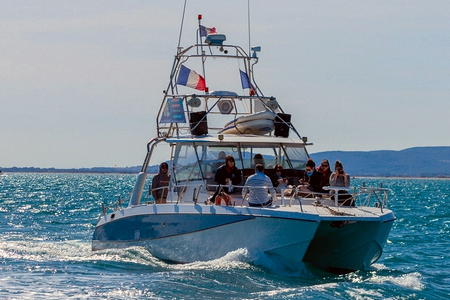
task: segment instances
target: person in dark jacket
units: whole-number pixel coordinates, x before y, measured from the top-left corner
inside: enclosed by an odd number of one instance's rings
[[[287,189],[288,180],[285,175],[284,177],[283,174],[283,169],[282,165],[278,164],[276,164],[274,168],[274,172],[270,177],[271,180],[274,187],[276,188],[277,192],[281,192],[281,190],[286,189]]]
[[[215,177],[215,183],[225,186],[223,188],[226,193],[231,193],[227,186],[232,185],[240,185],[242,178],[241,172],[235,165],[235,159],[230,155],[225,156],[225,164],[219,167],[216,172]]]
[[[317,170],[321,175],[321,186],[330,186],[330,177],[332,173],[330,167],[329,161],[325,159],[323,160],[322,160],[321,164],[317,169]]]
[[[159,204],[166,203],[167,196],[168,192],[168,188],[170,180],[170,176],[168,174],[168,163],[164,162],[160,164],[159,173],[153,177],[152,182],[151,189],[149,193],[150,194],[154,197],[155,201],[155,203]]]
[[[304,177],[300,180],[300,182],[303,186],[302,191],[305,192],[321,193],[323,192],[321,183],[322,181],[322,177],[320,173],[316,170],[314,161],[311,159],[309,159],[306,164]]]

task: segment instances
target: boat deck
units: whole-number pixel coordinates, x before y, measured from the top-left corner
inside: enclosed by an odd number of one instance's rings
[[[161,204],[147,203],[126,209],[128,214],[239,214],[270,217],[277,217],[299,219],[303,219],[313,221],[321,221],[328,220],[332,221],[341,220],[368,221],[388,221],[396,219],[391,210],[384,208],[364,206],[349,207],[339,206],[334,206],[334,201],[328,200],[323,200],[319,202],[313,199],[302,199],[302,205],[300,205],[298,199],[292,199],[291,203],[287,200],[278,199],[279,201],[270,207],[262,208],[237,205],[231,206],[208,204],[201,203],[196,204],[192,203],[171,203]],[[117,216],[123,215],[123,209],[120,214],[116,212]]]

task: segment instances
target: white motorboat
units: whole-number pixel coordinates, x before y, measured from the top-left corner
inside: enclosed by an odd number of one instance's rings
[[[213,205],[209,200],[218,187],[213,177],[218,165],[223,162],[222,153],[232,155],[243,176],[242,183],[232,186],[236,192],[244,187],[246,178],[254,173],[253,156],[257,153],[262,154],[267,174],[271,175],[276,164],[282,165],[289,184],[297,184],[305,169],[305,164],[309,157],[306,147],[311,144],[299,133],[274,97],[265,97],[254,79],[254,66],[259,61],[255,51],[252,55],[239,46],[224,43],[225,35],[204,41],[200,15],[197,43],[186,48],[178,47],[169,80],[156,121],[157,135],[147,145],[147,154],[127,206],[117,205],[111,210],[104,206],[93,235],[92,250],[138,246],[146,247],[154,256],[167,261],[182,263],[215,259],[237,249],[246,249],[249,261],[257,264],[262,260],[269,259],[282,268],[295,271],[307,265],[333,272],[342,273],[367,268],[379,259],[395,217],[392,211],[386,208],[388,193],[387,189],[365,187],[351,191],[351,198],[344,202],[340,201],[337,187],[328,187],[338,195],[334,199],[327,194],[299,193],[294,186],[289,193],[281,192],[269,207],[250,207],[246,196],[239,193],[231,194],[232,205]],[[226,91],[208,92],[207,78],[204,71],[206,64],[219,59],[238,61],[245,71],[239,70],[243,90],[249,95]],[[170,179],[166,204],[157,204],[146,193],[148,165],[156,158],[169,163]],[[267,130],[241,131],[231,132],[225,129],[234,124],[238,125],[261,120],[273,122],[273,127]],[[193,60],[198,60],[203,71],[202,76],[187,67],[193,65]],[[170,148],[170,153],[155,155],[163,143]],[[188,87],[195,88],[203,92],[183,92]]]

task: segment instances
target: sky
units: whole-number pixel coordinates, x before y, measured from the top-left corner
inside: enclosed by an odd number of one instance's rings
[[[125,166],[140,165],[144,159],[146,142],[156,134],[155,119],[169,75],[176,49],[184,0],[77,0],[1,0],[0,5],[0,167],[24,166],[70,168],[102,166]],[[253,1],[251,5],[251,46],[261,46],[260,60],[255,69],[255,77],[264,94],[275,96],[284,109],[293,115],[293,122],[297,129],[313,143],[309,151],[402,149],[417,146],[450,146],[450,1],[389,0],[367,1],[348,0],[280,1]],[[247,17],[247,1],[188,0],[182,39],[182,47],[194,43],[197,13],[203,14],[205,26],[214,26],[227,35],[228,42],[248,47]]]

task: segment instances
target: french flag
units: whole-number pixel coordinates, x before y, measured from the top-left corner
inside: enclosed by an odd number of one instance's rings
[[[249,79],[249,77],[247,73],[241,70],[238,71],[240,71],[240,75],[241,83],[243,89],[250,89],[249,92],[250,96],[254,96],[256,93],[256,91],[251,83]]]
[[[200,25],[200,37],[205,37],[210,34],[216,34],[217,32],[216,28],[215,27],[209,28],[202,25]]]
[[[198,90],[204,91],[206,88],[206,83],[204,78],[194,71],[188,68],[183,65],[181,65],[179,72],[179,73],[176,84],[187,86]]]

